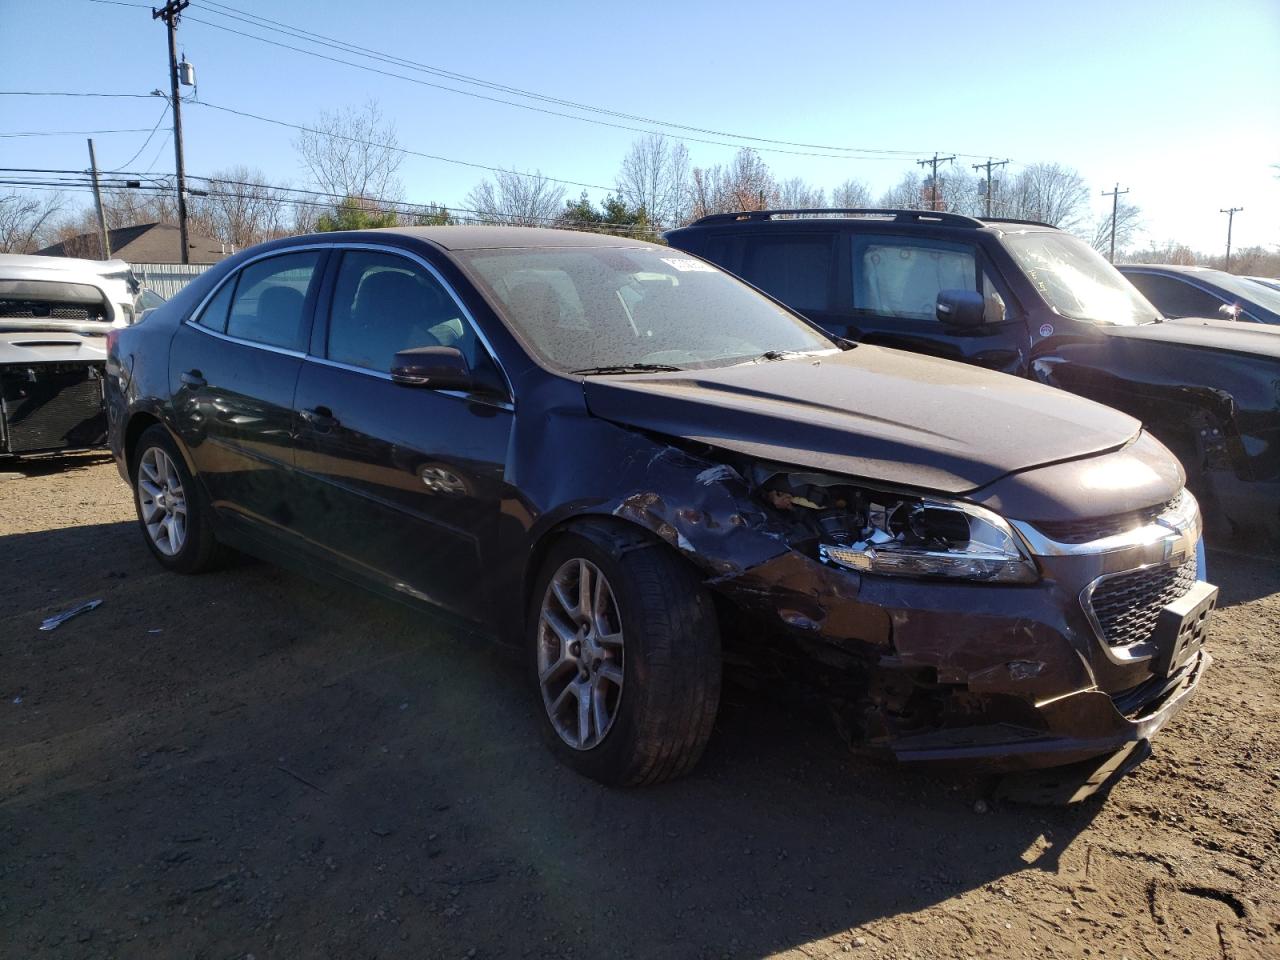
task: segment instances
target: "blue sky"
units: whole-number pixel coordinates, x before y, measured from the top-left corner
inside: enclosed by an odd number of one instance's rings
[[[1238,206],[1234,245],[1280,243],[1280,2],[1275,0],[1031,3],[704,2],[607,4],[598,2],[372,3],[228,0],[230,6],[415,61],[530,90],[637,115],[777,140],[909,151],[911,156],[852,160],[762,152],[779,178],[799,176],[828,188],[853,175],[880,192],[932,151],[1062,163],[1078,168],[1090,184],[1099,213],[1110,203],[1097,195],[1118,180],[1143,211],[1147,238],[1218,251],[1226,238],[1222,207]],[[638,134],[465,97],[276,48],[193,21],[202,19],[255,33],[195,0],[180,31],[180,44],[197,68],[200,100],[306,125],[324,109],[377,99],[406,148],[608,186],[628,145]],[[0,0],[0,90],[145,93],[168,82],[164,30],[144,7],[65,0]],[[199,175],[240,163],[260,168],[271,178],[305,185],[287,130],[194,105],[184,109],[187,169]],[[0,132],[153,127],[164,108],[160,99],[0,98]],[[409,156],[400,171],[408,200],[458,203],[484,172]],[[82,168],[86,163],[84,136],[0,138],[0,167]],[[100,166],[117,169],[137,153],[147,133],[96,135]],[[162,129],[131,167],[171,172],[173,156]],[[734,147],[690,143],[695,164],[726,162]]]

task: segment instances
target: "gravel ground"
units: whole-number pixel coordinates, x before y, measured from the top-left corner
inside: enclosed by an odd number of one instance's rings
[[[824,957],[1277,957],[1280,945],[1280,562],[1211,551],[1211,577],[1223,587],[1210,645],[1216,660],[1195,703],[1155,741],[1155,755],[1105,797],[1068,810],[988,804],[980,781],[877,764],[848,754],[828,725],[801,710],[731,689],[706,760],[692,778],[656,789],[611,792],[561,769],[541,746],[519,664],[493,646],[356,591],[320,585],[259,562],[192,579],[163,574],[141,544],[126,487],[102,458],[80,456],[0,477],[0,955],[7,957]],[[36,631],[43,617],[95,597],[104,604],[49,634]]]

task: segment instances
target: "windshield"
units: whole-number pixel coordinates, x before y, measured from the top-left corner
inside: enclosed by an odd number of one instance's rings
[[[1064,316],[1081,321],[1119,325],[1137,325],[1161,320],[1160,312],[1103,257],[1079,239],[1064,233],[1029,232],[1004,234],[1002,242],[1048,304]]]
[[[805,322],[717,268],[671,249],[591,247],[490,249],[457,253],[479,285],[500,305],[507,321],[544,362],[563,371],[587,371],[595,368],[658,365],[670,367],[713,366],[755,358],[763,354],[833,350],[837,345]]]
[[[1205,279],[1219,286],[1230,295],[1243,301],[1249,301],[1273,313],[1280,314],[1280,290],[1275,289],[1264,282],[1241,277],[1223,272],[1216,271]]]

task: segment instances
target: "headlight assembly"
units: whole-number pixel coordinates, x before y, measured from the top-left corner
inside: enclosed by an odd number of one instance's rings
[[[1018,536],[1005,520],[987,509],[966,503],[863,488],[851,482],[818,474],[772,474],[759,490],[765,502],[797,523],[801,539],[812,545],[823,562],[860,572],[896,576],[943,578],[996,583],[1029,583],[1038,580],[1038,569]]]

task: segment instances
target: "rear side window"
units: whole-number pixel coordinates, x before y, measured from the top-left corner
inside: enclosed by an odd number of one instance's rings
[[[741,276],[795,310],[829,310],[833,238],[828,235],[770,238],[761,237],[748,240]]]
[[[222,284],[215,296],[208,302],[196,321],[199,325],[220,333],[225,333],[229,308],[236,285],[234,276]]]
[[[979,291],[979,276],[974,249],[965,244],[901,237],[854,236],[852,241],[854,310],[872,315],[936,321],[936,302],[939,291],[949,289]]]
[[[307,251],[268,258],[250,265],[241,270],[227,320],[226,331],[228,335],[266,345],[301,351],[309,336],[309,317],[306,311],[307,296],[315,276],[320,257],[319,251]]]

